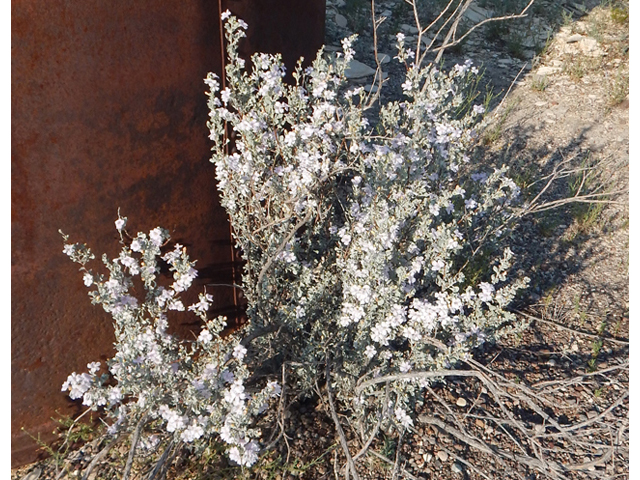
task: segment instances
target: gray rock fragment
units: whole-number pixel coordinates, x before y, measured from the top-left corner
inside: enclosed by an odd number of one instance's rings
[[[345,76],[349,79],[355,79],[370,76],[375,74],[375,69],[372,68],[356,60],[351,60],[345,72]]]
[[[571,43],[575,43],[580,41],[583,37],[582,35],[578,34],[574,34],[567,38],[566,43],[570,44]]]
[[[335,17],[335,21],[338,26],[342,28],[346,28],[347,26],[347,18],[340,14],[336,14]]]

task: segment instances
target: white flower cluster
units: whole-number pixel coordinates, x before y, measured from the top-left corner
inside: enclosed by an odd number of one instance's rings
[[[140,233],[122,248],[120,255],[111,261],[102,257],[110,275],[95,274],[85,266],[94,257],[84,244],[65,244],[64,252],[81,265],[85,285],[96,289],[89,292],[94,304],[99,304],[114,317],[116,355],[107,362],[109,372],[98,375],[101,364],[93,361],[87,365],[88,373],[72,373],[61,387],[74,399],[82,399],[84,404],[95,409],[102,407],[114,421],[107,430],[113,434],[134,427],[146,413],[152,422],[163,424],[168,437],[173,436],[192,446],[215,434],[229,444],[228,456],[242,465],[251,466],[257,459],[259,445],[253,438],[259,433],[250,427],[257,415],[266,409],[269,399],[280,394],[280,385],[272,381],[254,394],[246,393],[244,383],[249,374],[244,360],[247,350],[234,335],[221,339],[220,334],[226,323],[226,318],[208,319],[207,312],[214,299],[210,293],[199,294],[199,301],[187,308],[202,319],[205,324],[196,341],[184,341],[167,334],[169,310],[186,310],[179,295],[190,287],[198,274],[184,247],[178,244],[162,253],[170,238],[166,230],[157,227],[147,234]],[[135,276],[140,276],[146,288],[146,297],[142,303],[129,293]],[[173,283],[166,286],[159,285],[160,261],[173,273]],[[116,222],[116,229],[123,235],[125,222]],[[155,445],[161,440],[156,435],[149,445]]]
[[[398,60],[408,67],[403,89],[408,100],[383,105],[374,129],[365,117],[363,89],[345,90],[345,64],[353,55],[353,36],[342,41],[343,52],[328,58],[321,51],[311,66],[295,68],[293,86],[283,83],[284,71],[280,56],[257,54],[252,57],[252,69],[247,71],[237,52],[237,41],[244,35],[243,26],[233,15],[226,15],[228,89],[220,93],[216,75],[208,74],[211,138],[214,142],[213,156],[222,204],[230,215],[235,237],[246,261],[243,288],[248,301],[249,329],[278,331],[284,346],[283,359],[300,364],[295,383],[309,389],[323,376],[327,354],[336,360],[332,368],[338,398],[353,406],[353,413],[366,419],[371,411],[384,411],[405,427],[411,425],[410,406],[425,382],[403,381],[393,382],[391,396],[395,410],[381,404],[383,386],[369,386],[357,400],[354,393],[358,380],[370,375],[403,374],[448,367],[467,357],[474,348],[505,333],[514,317],[504,309],[527,280],[507,279],[512,253],[499,245],[498,238],[508,229],[520,191],[503,168],[489,169],[471,161],[484,106],[468,104],[468,93],[479,70],[468,61],[446,73],[433,67],[419,68],[412,61],[416,55],[404,46],[405,36],[398,34]],[[271,340],[256,338],[256,365],[266,360],[259,345]],[[230,154],[226,123],[235,132]]]

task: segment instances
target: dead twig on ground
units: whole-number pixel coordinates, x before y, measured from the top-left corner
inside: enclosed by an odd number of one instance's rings
[[[341,446],[346,457],[347,463],[345,478],[349,480],[349,472],[352,472],[354,480],[359,480],[359,476],[356,470],[355,465],[349,451],[348,443],[336,412],[332,396],[330,381],[330,371],[331,367],[330,358],[327,354],[326,361],[326,367],[325,371],[326,375],[326,390],[328,402],[330,408],[330,412],[340,439]]]
[[[598,339],[622,345],[629,345],[629,341],[621,340],[614,338],[610,337],[606,337],[581,331],[553,321],[544,319],[521,311],[517,310],[513,312],[515,313],[524,316],[532,320],[559,328],[563,330],[569,331],[575,334],[585,336],[589,338]]]
[[[99,453],[94,456],[86,470],[81,480],[87,480],[95,467],[107,454],[109,451],[123,436],[119,435],[106,445]]]

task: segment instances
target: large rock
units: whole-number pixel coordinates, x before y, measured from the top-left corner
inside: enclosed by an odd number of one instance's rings
[[[491,11],[485,9],[475,5],[471,4],[468,9],[464,12],[463,17],[472,23],[476,24],[486,19],[491,17],[493,15]]]
[[[336,14],[335,17],[335,22],[338,26],[342,28],[346,28],[347,26],[347,20],[344,16],[340,14]]]
[[[351,60],[346,70],[345,69],[345,74],[348,79],[354,79],[361,78],[374,75],[376,70],[356,60]]]

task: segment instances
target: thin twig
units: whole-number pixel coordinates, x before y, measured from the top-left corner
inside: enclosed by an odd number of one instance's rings
[[[455,40],[455,36],[459,24],[465,11],[468,9],[473,0],[465,0],[464,6],[461,2],[456,10],[450,19],[456,14],[456,17],[448,31],[443,41],[443,45],[440,47],[433,50],[438,52],[434,61],[434,63],[438,64],[443,56],[444,49],[454,45],[460,42],[448,42],[453,36]]]
[[[82,478],[82,480],[87,480],[89,476],[99,461],[103,459],[109,451],[120,439],[122,435],[118,435],[115,439],[105,446],[99,453],[94,456]]]
[[[439,419],[428,415],[421,415],[418,420],[423,423],[434,425],[441,429],[442,431],[451,435],[462,441],[470,446],[475,448],[494,457],[499,456],[505,459],[512,460],[538,470],[557,479],[561,478],[556,474],[563,470],[563,467],[555,462],[544,462],[539,459],[525,455],[519,455],[489,446],[480,440],[465,434],[456,429]]]
[[[598,415],[593,418],[571,426],[565,428],[565,431],[570,431],[582,428],[591,425],[605,416],[613,410],[622,404],[623,401],[629,396],[629,392],[627,390],[611,405],[605,410]]]
[[[347,459],[346,479],[349,479],[349,471],[353,472],[354,480],[360,480],[356,470],[355,465],[349,451],[348,444],[336,412],[333,401],[330,382],[330,359],[327,354],[326,361],[326,388],[329,405],[332,418],[336,427],[336,429],[340,438],[341,445]]]
[[[400,433],[398,440],[398,444],[396,446],[396,453],[393,470],[392,476],[392,480],[396,480],[398,473],[399,462],[400,456],[401,447],[404,434],[404,430],[401,430]]]
[[[281,243],[276,251],[267,261],[263,266],[260,272],[256,282],[256,287],[258,291],[258,296],[262,290],[262,280],[264,276],[278,256],[284,249],[289,242],[295,235],[299,229],[311,220],[312,216],[312,211],[310,208],[304,218],[299,221],[293,228],[287,236]]]
[[[531,387],[538,388],[542,388],[550,386],[559,384],[563,387],[582,382],[586,377],[595,376],[600,376],[615,370],[621,370],[629,368],[629,363],[627,360],[626,362],[593,372],[586,373],[572,379],[566,380],[555,380],[536,383]]]
[[[362,456],[365,454],[378,433],[384,416],[381,410],[378,415],[378,420],[376,425],[373,431],[368,439],[361,449],[353,458],[354,462],[358,460]],[[387,382],[385,390],[385,397],[383,405],[387,405],[389,394],[389,383]]]
[[[498,112],[499,112],[507,98],[511,90],[516,83],[519,77],[527,65],[526,63],[525,63],[520,70],[516,76],[512,81],[508,89],[498,106],[494,109],[493,113],[494,117],[497,117]]]
[[[449,31],[447,40],[444,41],[442,46],[433,49],[433,51],[438,51],[438,55],[436,58],[435,63],[439,62],[444,49],[457,45],[461,42],[475,30],[486,23],[523,18],[527,16],[526,12],[536,0],[530,0],[529,4],[520,12],[522,13],[498,17],[494,17],[483,20],[472,27],[462,36],[450,43],[445,42],[451,37],[450,32],[453,31],[455,37],[455,30],[462,15],[472,1],[468,1],[468,3],[459,15]]]
[[[518,310],[514,310],[514,313],[521,315],[533,320],[550,325],[552,325],[561,329],[569,331],[573,333],[585,336],[590,338],[599,339],[606,341],[623,345],[629,345],[629,341],[624,341],[609,337],[603,337],[598,335],[592,334],[571,328],[554,321],[547,320]]]
[[[147,419],[147,415],[146,412],[137,425],[134,431],[132,438],[130,450],[122,477],[122,480],[127,480],[129,474],[132,466],[140,435],[141,431],[145,424]]]
[[[375,14],[375,0],[371,0],[371,10],[373,30],[373,39],[374,57],[377,66],[373,81],[371,84],[371,89],[364,105],[363,110],[367,110],[372,107],[375,102],[380,98],[382,87],[384,81],[383,78],[381,65],[378,53],[378,49],[377,28],[381,25],[385,18],[376,19]],[[376,83],[378,84],[375,93],[373,90]]]
[[[65,446],[68,442],[70,437],[71,432],[80,419],[85,416],[88,412],[92,411],[92,409],[88,408],[80,415],[74,420],[72,424],[69,428],[66,434],[65,439],[65,440],[58,450],[60,451],[64,449]]]
[[[154,480],[157,474],[162,470],[164,465],[168,458],[171,451],[175,444],[175,440],[172,438],[167,447],[160,458],[147,478],[147,480]],[[177,453],[177,447],[176,450]]]

